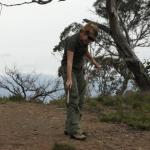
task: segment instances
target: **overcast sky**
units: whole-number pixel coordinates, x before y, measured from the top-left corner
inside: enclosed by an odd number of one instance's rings
[[[66,26],[73,22],[80,22],[81,24],[83,18],[87,18],[91,19],[95,16],[89,11],[93,9],[92,6],[96,0],[68,0],[65,2],[58,2],[58,0],[53,0],[55,1],[47,5],[40,5],[34,4],[12,7],[3,7],[2,13],[0,17],[0,72],[3,72],[5,66],[11,66],[15,65],[24,72],[30,72],[34,70],[38,73],[41,73],[51,75],[56,75],[58,66],[60,65],[60,61],[55,57],[51,53],[54,46],[58,43],[60,34]],[[142,59],[150,58],[150,53],[149,48],[136,49],[136,54]],[[2,2],[12,2],[12,0],[0,0]],[[19,3],[22,0],[18,0]]]

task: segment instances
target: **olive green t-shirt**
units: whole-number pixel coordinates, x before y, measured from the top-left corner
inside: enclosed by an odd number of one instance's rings
[[[62,62],[61,61],[62,66],[66,66],[67,64],[67,53],[68,49],[69,51],[73,51],[74,52],[73,63],[73,69],[82,69],[84,64],[84,58],[83,58],[85,54],[88,50],[88,45],[83,44],[80,40],[80,33],[77,33],[72,36],[66,39],[65,44],[64,53],[63,57]]]

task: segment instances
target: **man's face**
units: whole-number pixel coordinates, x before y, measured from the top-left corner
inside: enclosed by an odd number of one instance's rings
[[[80,39],[83,43],[83,44],[87,45],[94,41],[94,40],[91,36],[90,38],[89,32],[81,32],[80,35]]]

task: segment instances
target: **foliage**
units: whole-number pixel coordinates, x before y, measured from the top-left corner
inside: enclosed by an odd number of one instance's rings
[[[95,99],[94,98],[95,104],[95,108],[93,109],[98,109],[99,111],[98,116],[100,120],[100,121],[118,123],[122,123],[126,124],[133,129],[142,130],[150,130],[150,96],[149,92],[144,92],[146,93],[130,93],[129,95],[119,96],[101,96]],[[103,108],[104,109],[99,109],[99,104],[101,104],[101,108]]]
[[[149,35],[150,37],[150,10],[149,12],[150,5],[150,1],[148,0],[122,0],[124,1],[120,1],[118,5],[119,5],[118,13],[120,24],[125,35],[128,41],[132,46],[132,48],[134,48],[140,46],[144,47],[149,46],[150,46]],[[93,5],[97,14],[98,15],[99,15],[102,20],[103,17],[104,23],[104,24],[108,25],[107,19],[108,21],[108,15],[106,12],[106,0],[97,0]]]

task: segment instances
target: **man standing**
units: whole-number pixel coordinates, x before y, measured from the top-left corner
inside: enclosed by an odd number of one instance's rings
[[[94,24],[90,23],[88,24],[87,24],[81,29],[79,33],[77,33],[70,37],[66,40],[63,58],[61,64],[62,76],[63,78],[66,95],[68,95],[69,101],[67,101],[67,106],[66,104],[67,109],[66,120],[65,129],[64,133],[67,135],[70,135],[70,137],[78,140],[82,140],[86,139],[86,134],[81,129],[80,125],[82,106],[83,108],[85,94],[86,90],[86,82],[84,78],[83,68],[84,62],[84,57],[87,57],[95,66],[99,70],[100,66],[91,55],[88,51],[88,45],[92,42],[94,42],[98,34],[98,27]]]

